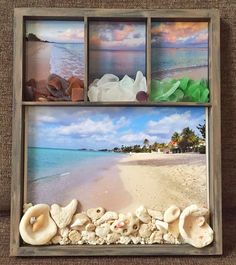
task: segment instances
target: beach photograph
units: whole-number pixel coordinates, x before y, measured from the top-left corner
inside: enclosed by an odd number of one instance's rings
[[[145,22],[128,22],[106,21],[90,21],[89,24],[89,83],[92,83],[94,79],[99,79],[105,74],[113,74],[117,76],[121,79],[125,75],[135,78],[137,71],[141,71],[145,76],[146,72],[146,56],[145,52],[146,48],[146,26]]]
[[[152,63],[151,61],[152,69],[152,79],[158,79],[169,78],[178,79],[183,77],[187,77],[195,80],[208,79],[208,22],[152,22],[151,33],[151,44],[152,52],[151,50]]]
[[[30,108],[28,119],[27,186],[27,201],[34,204],[41,203],[65,205],[74,198],[80,202],[80,210],[86,210],[93,207],[103,207],[108,210],[123,212],[133,212],[140,204],[152,209],[163,210],[167,209],[170,205],[175,204],[183,208],[195,203],[207,207],[207,160],[205,144],[206,133],[205,128],[205,109],[201,107],[147,107],[143,108],[133,107],[96,107],[92,108],[86,107],[34,107]]]

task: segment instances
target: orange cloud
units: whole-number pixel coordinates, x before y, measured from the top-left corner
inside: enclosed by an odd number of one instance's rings
[[[125,25],[123,29],[121,30],[114,30],[113,37],[114,40],[117,41],[123,41],[129,34],[130,33],[134,31],[134,26],[132,25]]]
[[[90,38],[90,45],[95,46],[93,47],[97,47],[101,45],[101,41],[100,38],[94,35]]]
[[[208,23],[206,22],[171,22],[167,23],[163,22],[165,23],[161,23],[158,25],[153,27],[151,31],[153,35],[162,35],[166,41],[171,42],[175,42],[178,40],[180,40],[191,37],[191,36],[195,35],[208,28]],[[202,34],[201,38],[205,39],[207,35],[208,34],[204,34],[204,37]],[[199,40],[200,42],[200,37]]]

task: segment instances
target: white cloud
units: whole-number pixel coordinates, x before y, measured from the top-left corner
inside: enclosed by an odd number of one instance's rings
[[[141,133],[137,133],[133,134],[134,133],[125,134],[119,139],[122,141],[123,141],[127,143],[135,143],[140,142],[141,145],[146,137],[150,142],[154,142],[157,141],[158,137],[157,136],[153,136],[145,133],[143,132],[139,132]]]

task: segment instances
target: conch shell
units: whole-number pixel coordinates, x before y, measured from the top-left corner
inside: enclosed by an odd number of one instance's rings
[[[204,208],[201,208],[196,205],[192,205],[184,209],[180,216],[179,221],[179,231],[181,235],[185,242],[197,248],[201,248],[206,246],[210,244],[213,240],[213,231],[210,226],[206,223],[205,218],[208,214],[208,209]]]
[[[50,207],[46,204],[38,204],[36,205],[31,207],[26,211],[21,220],[19,227],[20,234],[23,240],[27,243],[33,245],[43,245],[47,243],[56,235],[57,231],[57,227],[53,220],[52,219],[49,214]]]

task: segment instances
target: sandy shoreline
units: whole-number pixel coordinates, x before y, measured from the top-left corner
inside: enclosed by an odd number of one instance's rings
[[[43,80],[47,79],[50,73],[50,66],[51,48],[51,44],[49,43],[34,41],[27,41],[26,44],[26,79],[27,81],[33,78],[37,80]]]
[[[123,159],[118,166],[120,170],[120,176],[126,190],[128,190],[133,199],[132,204],[122,210],[125,211],[131,211],[137,208],[141,204],[154,209],[163,210],[167,208],[173,203],[183,208],[193,203],[203,205],[207,205],[206,190],[206,174],[205,155],[195,154],[164,154],[152,153],[150,154],[132,154],[128,157]]]
[[[206,192],[206,172],[205,155],[195,154],[175,154],[142,153],[138,154],[128,154],[108,163],[107,157],[105,162],[97,164],[93,162],[93,167],[86,167],[82,168],[78,166],[72,170],[66,175],[45,181],[39,181],[30,183],[28,188],[29,200],[34,203],[57,203],[64,205],[74,198],[78,199],[81,205],[80,209],[85,210],[89,208],[101,206],[109,210],[113,210],[121,212],[133,211],[141,205],[160,210],[166,209],[170,205],[174,203],[183,208],[193,203],[203,205],[207,205]],[[83,179],[82,175],[87,177]]]
[[[176,71],[172,70],[170,71],[156,72],[152,72],[152,79],[156,79],[160,80],[165,78],[167,77],[175,79],[179,79],[183,77],[187,77],[194,80],[208,79],[208,70],[206,66],[201,66],[203,67],[198,67],[182,69],[180,70],[176,69]]]

